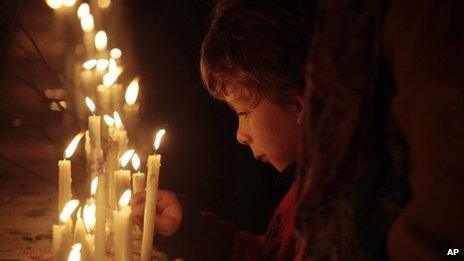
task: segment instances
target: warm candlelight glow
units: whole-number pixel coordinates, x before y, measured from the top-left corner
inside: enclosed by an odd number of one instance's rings
[[[68,258],[67,260],[70,261],[80,261],[81,259],[81,253],[80,253],[82,246],[80,243],[77,243],[73,245]]]
[[[154,144],[154,147],[155,151],[158,150],[162,139],[166,132],[166,130],[164,129],[162,129],[157,132]]]
[[[128,150],[119,158],[119,162],[121,167],[125,167],[127,165],[135,151],[136,150],[130,149],[132,150]]]
[[[103,117],[104,121],[107,126],[114,126],[115,122],[113,118],[110,116],[105,114]]]
[[[57,9],[61,8],[62,7],[64,3],[63,4],[63,0],[46,0],[47,5],[51,8],[56,10]]]
[[[83,65],[82,65],[84,69],[89,70],[93,69],[97,64],[97,60],[95,59],[90,59],[83,63]]]
[[[124,126],[120,117],[119,113],[115,111],[114,112],[113,114],[114,116],[115,127],[118,129],[123,129],[124,127]]]
[[[87,3],[84,3],[80,4],[77,10],[77,14],[79,18],[79,19],[83,19],[85,16],[90,14],[90,9],[88,4]]]
[[[94,197],[96,193],[98,184],[98,177],[96,177],[92,179],[91,184],[91,191],[90,189],[92,197]]]
[[[94,18],[93,17],[90,13],[81,18],[81,27],[83,31],[88,33],[89,32],[93,31],[95,26],[94,22]]]
[[[106,49],[107,47],[107,36],[105,31],[98,31],[96,35],[95,36],[95,46],[98,51],[102,51]]]
[[[76,1],[77,0],[64,0],[63,2],[66,7],[71,7],[75,5]]]
[[[113,48],[110,52],[111,57],[115,59],[117,59],[121,58],[122,54],[122,51],[118,48]]]
[[[96,107],[94,102],[88,97],[86,97],[85,100],[87,106],[93,115],[95,113]]]
[[[119,209],[121,209],[125,207],[129,204],[131,197],[132,191],[129,189],[128,189],[124,191],[120,198],[118,203]]]
[[[119,73],[110,71],[111,72],[106,73],[103,77],[103,83],[106,87],[110,87],[115,83],[119,76]]]
[[[104,9],[109,7],[111,4],[111,0],[98,0],[98,5],[99,7]]]
[[[96,221],[96,215],[95,217],[96,211],[96,207],[95,203],[90,203],[92,204],[87,204],[84,206],[83,213],[83,219],[84,225],[88,233],[93,233]]]
[[[96,67],[97,71],[101,72],[105,70],[106,70],[106,69],[109,65],[109,61],[106,59],[98,59],[96,63]]]
[[[71,200],[69,200],[63,208],[59,216],[60,221],[63,222],[69,219],[71,215],[77,207],[79,204],[79,200],[75,199]]]
[[[135,78],[134,78],[127,88],[125,95],[125,100],[128,105],[134,105],[136,101],[138,95],[139,87],[139,78],[137,77]]]
[[[77,134],[72,140],[66,149],[64,154],[64,158],[66,159],[71,157],[75,151],[79,143],[79,142],[83,136],[84,136],[85,132],[80,132],[82,133]]]
[[[137,153],[134,153],[132,157],[132,165],[135,171],[136,169],[137,173],[140,169],[140,159]]]

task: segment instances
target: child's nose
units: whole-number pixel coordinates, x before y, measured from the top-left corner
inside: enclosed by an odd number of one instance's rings
[[[251,141],[251,137],[244,131],[242,126],[240,124],[237,129],[236,136],[238,142],[243,145],[249,145]]]

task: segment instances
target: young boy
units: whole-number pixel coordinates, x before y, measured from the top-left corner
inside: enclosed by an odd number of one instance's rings
[[[303,99],[305,63],[307,54],[307,29],[303,14],[296,5],[283,7],[267,1],[247,1],[239,0],[228,4],[219,2],[214,11],[212,22],[203,43],[200,65],[202,78],[208,90],[214,97],[224,101],[236,112],[238,119],[237,139],[239,143],[250,147],[255,159],[271,164],[280,172],[289,172],[293,175],[292,163],[296,160],[297,152],[302,134],[301,119]],[[165,246],[157,245],[163,251],[169,251],[170,245],[175,244],[177,253],[174,255],[190,260],[293,260],[295,251],[294,224],[296,201],[296,188],[292,185],[277,207],[266,234],[257,237],[239,229],[231,223],[220,221],[211,214],[203,213],[195,209],[183,198],[172,192],[159,190],[157,207],[156,228],[158,233],[165,237]],[[132,205],[138,205],[144,198],[144,193],[134,195]],[[135,221],[141,224],[142,214]]]

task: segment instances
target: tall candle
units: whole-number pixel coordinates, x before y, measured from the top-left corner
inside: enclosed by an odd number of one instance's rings
[[[127,149],[128,140],[127,137],[127,132],[124,128],[124,126],[120,117],[119,113],[115,111],[113,114],[114,116],[115,125],[116,129],[115,134],[115,139],[118,144],[119,148],[118,156],[121,156]]]
[[[118,168],[118,147],[116,142],[114,141],[110,141],[106,156],[106,171],[108,178],[108,184],[107,182],[108,190],[108,198],[109,206],[111,206],[111,209],[116,209],[117,205],[117,200],[115,188],[115,176],[114,178],[115,172]]]
[[[85,101],[89,109],[92,113],[93,115],[89,116],[88,120],[89,126],[89,133],[92,151],[94,149],[101,149],[101,145],[100,126],[100,116],[95,115],[96,107],[92,100],[88,97],[86,97]]]
[[[156,154],[148,156],[147,165],[148,169],[147,173],[146,194],[144,217],[144,221],[142,241],[141,260],[146,261],[151,260],[151,255],[153,247],[154,226],[156,214],[157,192],[159,176],[159,171],[161,163],[161,154]],[[158,149],[162,138],[165,133],[165,129],[161,129],[156,135],[154,146],[156,152]]]
[[[130,200],[131,194],[131,190],[126,190],[122,195],[119,201],[119,209],[113,211],[114,232],[115,236],[114,240],[115,248],[115,260],[120,261],[125,261],[132,260],[132,239],[131,235],[132,229],[131,208],[128,204]]]
[[[106,222],[106,210],[107,198],[105,189],[108,188],[106,184],[107,180],[105,173],[100,173],[98,177],[98,181],[96,197],[96,213],[95,236],[95,247],[94,260],[104,260],[105,256],[106,248],[105,244],[106,238],[105,224]]]
[[[66,149],[64,153],[64,159],[58,162],[59,170],[59,178],[58,185],[59,183],[58,192],[58,211],[61,212],[65,204],[72,198],[71,185],[71,162],[66,159],[71,157],[76,149],[78,144],[82,137],[85,134],[81,132],[75,136]]]

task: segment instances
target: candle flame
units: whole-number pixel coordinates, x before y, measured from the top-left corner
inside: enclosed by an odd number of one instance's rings
[[[95,196],[97,190],[98,182],[98,177],[96,177],[92,179],[91,184],[91,195],[94,196]]]
[[[82,64],[83,68],[87,70],[90,70],[94,68],[97,64],[97,60],[95,59],[92,59],[88,60]]]
[[[118,129],[123,129],[124,127],[124,126],[120,117],[119,113],[116,111],[115,110],[113,114],[114,116],[115,127]]]
[[[109,61],[106,59],[98,59],[96,63],[96,67],[97,71],[101,72],[105,70],[109,65]]]
[[[154,148],[156,152],[159,148],[161,141],[163,137],[166,133],[166,130],[164,129],[162,129],[157,132],[156,137],[154,143]]]
[[[84,206],[83,213],[83,222],[87,232],[89,233],[93,233],[96,221],[96,215],[95,217],[96,211],[96,207],[95,203],[90,203],[92,204],[87,204]]]
[[[75,151],[81,139],[84,135],[84,132],[81,132],[75,136],[70,143],[66,149],[64,154],[64,158],[66,159],[71,157]]]
[[[80,4],[77,10],[77,14],[79,18],[79,19],[83,19],[85,16],[90,14],[90,9],[88,4],[87,3],[84,3]]]
[[[128,150],[124,153],[123,154],[119,159],[119,162],[121,167],[125,167],[127,165],[135,151],[136,150],[130,149],[132,150]]]
[[[128,189],[124,191],[121,196],[118,203],[119,208],[121,209],[125,207],[129,204],[131,197],[132,191],[129,189]]]
[[[132,157],[132,165],[135,171],[136,169],[137,173],[140,169],[140,159],[137,153],[134,153]]]
[[[125,95],[125,100],[128,105],[134,105],[136,101],[138,95],[139,89],[139,78],[137,77],[135,78],[134,78],[127,88]]]
[[[92,113],[93,114],[95,113],[96,107],[94,102],[88,97],[86,97],[85,100],[87,106]]]
[[[118,48],[113,48],[110,52],[110,56],[115,59],[117,59],[121,58],[122,54],[122,51]]]
[[[71,200],[69,200],[65,205],[59,216],[60,221],[63,222],[64,222],[69,219],[71,215],[77,207],[79,204],[79,200],[75,199]]]
[[[80,21],[82,30],[85,32],[91,32],[93,31],[95,26],[94,22],[94,18],[93,17],[90,13],[83,16]]]
[[[80,261],[81,259],[81,253],[80,253],[82,246],[80,243],[77,243],[73,245],[67,260],[70,261]]]
[[[113,118],[110,116],[105,114],[103,117],[104,121],[105,122],[107,126],[114,126],[115,122]]]
[[[63,4],[63,0],[46,0],[47,5],[51,8],[55,10],[60,8],[62,7],[64,3]]]
[[[111,4],[111,0],[98,0],[98,5],[99,7],[104,9],[109,7]]]
[[[110,58],[108,68],[108,73],[106,73],[103,77],[103,82],[105,86],[109,87],[113,85],[115,83],[122,71],[122,68],[117,66],[116,62],[114,58]]]
[[[64,0],[63,2],[66,7],[71,7],[75,5],[76,1],[77,0]]]
[[[107,47],[107,36],[106,32],[101,30],[96,33],[95,40],[95,46],[98,51],[102,51],[106,49]]]

